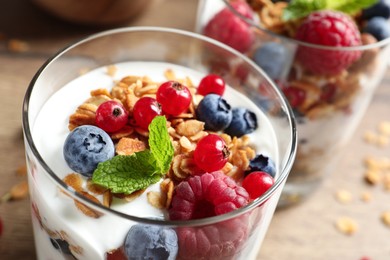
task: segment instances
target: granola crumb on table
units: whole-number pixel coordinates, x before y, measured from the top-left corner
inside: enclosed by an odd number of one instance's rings
[[[390,158],[388,155],[384,156],[380,155],[370,155],[364,157],[362,163],[364,167],[364,172],[362,178],[368,187],[368,188],[372,189],[376,187],[382,188],[384,192],[390,192]],[[376,129],[372,130],[366,130],[363,134],[362,139],[366,144],[377,148],[380,153],[383,148],[389,148],[388,144],[384,145],[378,142],[379,136],[388,137],[390,136],[390,121],[382,121],[377,124]],[[336,221],[336,227],[338,231],[350,235],[356,232],[357,226],[351,218],[341,218]],[[352,197],[352,192],[342,189],[335,192],[335,198],[340,202],[344,204],[351,201]],[[390,211],[386,210],[379,214],[378,218],[385,226],[390,227]],[[360,200],[367,203],[373,201],[373,195],[370,189],[360,192]]]

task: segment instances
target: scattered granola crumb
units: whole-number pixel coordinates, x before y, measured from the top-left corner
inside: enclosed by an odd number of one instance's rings
[[[370,131],[366,131],[364,134],[364,139],[367,143],[371,144],[375,144],[377,140],[377,136],[375,132],[374,134],[374,132],[369,130]]]
[[[10,39],[8,42],[8,50],[12,52],[19,53],[28,51],[29,47],[28,43],[24,41],[17,39]]]
[[[336,192],[336,199],[340,202],[345,204],[351,202],[352,200],[352,196],[351,192],[350,192],[346,190],[343,189]]]
[[[107,74],[112,77],[114,77],[117,71],[117,67],[114,65],[110,65],[106,67],[107,71]]]
[[[385,190],[390,191],[390,172],[388,172],[384,174],[383,182],[384,188]]]
[[[375,157],[369,156],[364,159],[364,162],[366,169],[364,176],[365,181],[369,184],[374,185],[381,183],[383,185],[384,189],[390,191],[390,157]]]
[[[13,200],[18,200],[26,198],[28,195],[28,190],[29,192],[27,180],[23,180],[22,182],[18,183],[15,185],[6,193],[0,198],[0,203],[2,203]]]
[[[380,171],[377,170],[367,169],[364,175],[364,177],[365,181],[369,184],[374,185],[378,184],[381,180],[381,178]]]
[[[381,216],[382,221],[386,226],[390,227],[390,211],[385,211],[387,212],[383,212]]]
[[[378,139],[377,141],[379,146],[382,147],[387,147],[389,144],[389,137],[385,135],[380,135],[379,134]]]
[[[378,128],[379,133],[386,136],[390,136],[390,121],[383,121],[379,123]]]
[[[351,235],[357,232],[358,228],[358,226],[355,220],[349,217],[340,217],[336,222],[336,228],[342,233],[347,235]]]
[[[364,164],[365,168],[364,179],[367,183],[372,185],[381,184],[386,191],[390,191],[390,157],[386,156],[368,156],[364,158]],[[376,132],[370,130],[365,132],[363,137],[365,141],[369,144],[377,146],[379,148],[387,148],[390,143],[390,121],[381,121],[377,126]],[[390,227],[390,209],[389,211],[383,212],[381,216],[381,220],[386,226]],[[367,191],[361,193],[361,201],[367,202],[372,200],[372,194]],[[341,224],[347,225],[348,224],[342,223]]]
[[[27,165],[25,164],[17,168],[16,173],[18,176],[26,176],[27,174]]]
[[[364,133],[364,139],[367,143],[371,144],[376,145],[379,147],[388,147],[390,143],[390,121],[383,121],[379,123],[377,127],[377,131],[369,130]]]
[[[366,191],[364,191],[361,195],[361,200],[365,202],[368,202],[372,200],[372,194],[370,192]]]

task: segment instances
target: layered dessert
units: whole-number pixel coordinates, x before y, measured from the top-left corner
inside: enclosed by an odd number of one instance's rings
[[[206,74],[173,64],[153,62],[125,62],[92,70],[70,82],[49,98],[39,113],[32,128],[33,140],[42,158],[59,179],[72,190],[90,201],[134,218],[130,220],[93,207],[73,198],[45,176],[38,165],[33,166],[30,183],[32,196],[34,232],[39,259],[162,259],[251,259],[256,257],[258,247],[267,229],[273,210],[267,210],[268,202],[251,211],[226,220],[206,225],[192,227],[180,224],[176,227],[147,224],[147,220],[188,221],[223,215],[244,207],[263,195],[273,184],[280,174],[276,135],[266,115],[243,94],[226,85],[222,77],[214,74]]]
[[[369,104],[374,91],[386,71],[390,49],[389,44],[390,40],[390,1],[357,1],[353,4],[347,1],[298,1],[242,0],[220,1],[205,0],[200,3],[197,28],[199,32],[224,43],[247,55],[273,79],[284,93],[294,111],[298,125],[299,143],[297,157],[285,189],[286,195],[290,190],[292,202],[298,201],[316,186],[324,174],[330,171],[341,149],[345,146],[361,119]]]

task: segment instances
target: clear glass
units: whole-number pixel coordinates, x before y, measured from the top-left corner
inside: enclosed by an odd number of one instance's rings
[[[204,34],[208,23],[220,11],[224,8],[228,8],[235,17],[248,25],[254,36],[253,44],[243,53],[255,61],[257,50],[267,44],[278,44],[283,51],[283,62],[278,69],[279,72],[271,71],[273,79],[286,95],[305,96],[302,102],[294,100],[290,103],[296,117],[299,140],[297,156],[280,200],[279,207],[297,204],[309,197],[316,189],[341,158],[342,152],[363,116],[374,92],[386,72],[390,55],[390,38],[378,42],[367,35],[362,35],[363,45],[356,47],[330,47],[310,44],[287,37],[261,27],[261,22],[272,24],[272,16],[281,11],[277,10],[272,14],[265,12],[254,12],[254,19],[252,20],[239,14],[232,6],[235,0],[201,0],[199,4],[196,32]],[[330,74],[326,70],[337,68],[339,62],[336,58],[328,62],[329,66],[322,71],[311,71],[298,60],[305,54],[307,59],[313,64],[329,57],[358,57],[347,67],[337,72]],[[275,61],[267,60],[266,64],[273,61],[279,64],[278,58],[274,56]],[[292,88],[295,92],[291,93]]]
[[[107,259],[109,251],[115,252],[113,258],[123,259],[123,244],[128,228],[135,224],[149,224],[162,229],[174,230],[179,238],[179,259],[255,259],[270,222],[294,159],[297,145],[295,123],[292,112],[281,93],[264,73],[249,59],[232,49],[211,39],[192,33],[173,29],[149,27],[134,27],[106,31],[86,38],[66,48],[47,61],[33,78],[25,96],[23,111],[23,123],[32,211],[32,219],[38,259]],[[49,165],[48,161],[54,158],[44,158],[34,139],[34,125],[38,115],[48,99],[70,81],[80,76],[80,71],[128,61],[157,62],[167,62],[196,70],[203,73],[218,71],[223,74],[227,84],[247,97],[268,117],[277,137],[277,155],[279,159],[276,166],[278,173],[275,183],[264,195],[240,209],[219,216],[187,221],[171,221],[152,218],[142,218],[106,207],[89,199],[66,184]],[[189,232],[202,235],[212,232],[214,238],[219,235],[212,248],[194,247],[189,251],[180,244],[180,232]],[[243,81],[236,71],[238,67],[249,75],[248,80]],[[88,216],[80,213],[74,204],[84,207],[92,213]],[[65,164],[62,154],[52,155],[59,164]],[[256,89],[260,83],[263,88],[263,95],[260,100]],[[52,202],[52,198],[59,198],[60,206]],[[52,144],[51,140],[45,140],[48,146]],[[68,128],[64,122],[64,132]],[[222,61],[225,66],[219,66]]]

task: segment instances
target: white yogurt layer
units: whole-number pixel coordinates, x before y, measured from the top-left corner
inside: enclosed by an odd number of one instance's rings
[[[117,70],[114,77],[107,75],[107,67],[102,67],[89,72],[70,82],[50,98],[43,107],[38,116],[32,129],[33,140],[42,157],[50,168],[62,179],[72,171],[67,165],[63,157],[63,147],[65,139],[69,133],[68,126],[69,117],[90,95],[90,91],[99,88],[111,89],[115,81],[130,75],[150,77],[153,81],[160,82],[167,81],[163,73],[168,69],[172,69],[179,78],[189,77],[195,85],[206,75],[190,69],[172,64],[152,62],[127,62],[116,64]],[[64,231],[71,244],[82,248],[82,254],[77,255],[77,259],[103,259],[106,252],[121,246],[132,222],[128,221],[106,214],[96,220],[86,216],[75,207],[73,201],[58,191],[53,182],[49,181],[38,168],[38,172],[34,177],[34,201],[37,205],[42,219],[47,228],[57,232]],[[265,115],[246,97],[228,86],[223,97],[234,107],[245,107],[256,113],[259,126],[257,130],[250,135],[257,154],[262,153],[273,159],[278,166],[276,137],[271,125]],[[151,190],[159,191],[159,184],[154,184],[148,188],[146,192],[131,203],[115,200],[112,205],[112,209],[131,215],[145,218],[158,219],[163,219],[166,214],[163,210],[157,209],[148,203],[146,197],[147,192]],[[39,227],[35,226],[35,232],[38,255],[40,259],[48,259],[60,253],[51,245],[49,238]],[[39,225],[35,219],[33,225]]]

